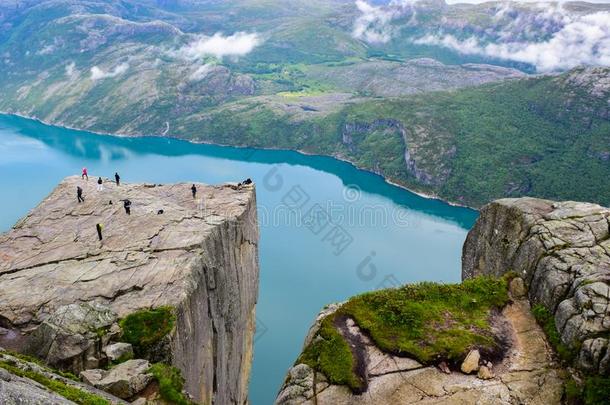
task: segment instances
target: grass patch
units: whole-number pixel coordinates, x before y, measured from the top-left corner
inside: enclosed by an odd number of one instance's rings
[[[152,365],[149,371],[152,374],[159,384],[159,393],[164,400],[172,404],[181,405],[193,405],[194,403],[187,398],[183,393],[184,380],[179,369],[162,363],[157,363]]]
[[[609,403],[610,395],[610,377],[606,376],[588,375],[584,377],[584,381],[581,385],[572,378],[567,379],[564,386],[566,402],[569,404],[604,405]],[[580,348],[571,348],[561,342],[561,338],[557,329],[553,315],[542,304],[537,304],[532,307],[532,312],[537,321],[543,329],[550,343],[562,362],[566,365],[571,365],[574,361]]]
[[[84,391],[66,384],[60,381],[54,380],[43,375],[30,370],[25,371],[6,361],[0,361],[0,367],[5,369],[11,373],[20,377],[27,378],[35,381],[61,396],[78,404],[85,405],[111,405],[111,403],[102,397]]]
[[[333,317],[329,316],[322,321],[318,335],[322,339],[314,339],[314,342],[305,349],[297,361],[297,363],[304,363],[315,369],[324,373],[331,383],[339,385],[348,385],[352,390],[357,391],[361,389],[364,383],[354,372],[354,361],[350,347],[332,323]]]
[[[27,362],[33,363],[39,366],[47,371],[61,376],[68,379],[75,381],[81,381],[77,376],[70,372],[54,369],[45,364],[42,360],[36,357],[12,351],[6,351],[5,353],[22,361]]]
[[[549,341],[563,363],[570,364],[573,362],[576,356],[577,350],[570,348],[561,342],[561,339],[555,323],[554,317],[542,304],[537,304],[532,307],[532,313],[538,323],[543,329]]]
[[[173,308],[166,306],[148,310],[141,310],[131,314],[119,321],[121,327],[123,332],[122,341],[132,344],[136,356],[140,356],[153,346],[162,340],[173,329],[175,322],[175,316]]]
[[[569,404],[577,404],[581,402],[580,400],[582,397],[582,389],[581,385],[576,382],[570,375],[565,381],[564,387],[566,403]]]
[[[584,388],[584,403],[587,405],[597,405],[608,404],[610,400],[610,377],[594,376],[590,376],[585,379]]]
[[[489,321],[492,310],[504,307],[509,302],[507,277],[499,279],[480,277],[457,284],[441,284],[428,282],[405,286],[401,288],[377,291],[354,297],[333,314],[324,319],[317,335],[298,360],[325,374],[333,383],[346,385],[356,392],[364,383],[355,372],[355,360],[348,344],[335,327],[334,322],[340,316],[353,318],[360,328],[369,334],[378,347],[384,351],[414,358],[424,364],[431,364],[444,360],[455,363],[461,362],[470,349],[477,348],[484,353],[497,353],[501,348],[492,333]]]

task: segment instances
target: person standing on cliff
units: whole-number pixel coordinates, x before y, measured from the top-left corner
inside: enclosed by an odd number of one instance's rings
[[[103,181],[101,177],[99,177],[97,181],[97,191],[103,191]]]
[[[132,203],[131,202],[129,199],[125,199],[124,202],[124,208],[127,215],[130,215],[130,208]]]
[[[102,232],[103,228],[102,224],[98,223],[97,225],[96,223],[96,230],[98,235],[99,241],[102,241]]]
[[[118,186],[120,185],[120,177],[118,173],[119,172],[115,172],[115,178],[117,187]]]
[[[81,174],[82,179],[84,179],[88,180],[88,172],[86,167],[83,167],[82,172],[82,176]]]
[[[83,191],[83,189],[79,186],[77,186],[77,197],[78,203],[84,202]]]
[[[194,183],[191,188],[193,198],[196,198],[197,190],[196,186],[195,185]]]

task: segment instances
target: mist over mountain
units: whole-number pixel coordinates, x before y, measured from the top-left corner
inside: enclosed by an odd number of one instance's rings
[[[460,5],[450,6],[441,1],[392,1],[388,4],[375,6],[363,0],[358,0],[356,4],[361,13],[355,23],[354,36],[370,43],[408,42],[412,44],[437,46],[452,50],[464,55],[476,55],[508,61],[524,63],[541,72],[565,70],[581,65],[605,66],[610,63],[610,7],[606,5],[596,5],[581,3],[535,3],[499,2],[476,5]]]

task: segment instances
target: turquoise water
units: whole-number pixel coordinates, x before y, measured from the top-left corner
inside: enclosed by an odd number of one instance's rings
[[[192,144],[182,141],[158,138],[120,138],[52,127],[18,117],[0,116],[0,213],[0,230],[5,231],[52,190],[63,177],[79,173],[84,165],[92,176],[112,176],[117,170],[125,182],[156,182],[199,181],[207,183],[238,181],[251,177],[257,184],[259,218],[261,226],[260,257],[261,272],[254,360],[250,391],[251,403],[257,405],[272,404],[286,371],[299,354],[304,337],[316,314],[326,304],[343,300],[358,293],[401,283],[426,280],[451,282],[460,281],[460,257],[462,244],[477,215],[475,211],[450,206],[439,201],[426,199],[386,183],[379,177],[330,158],[308,156],[286,151],[266,151]]]

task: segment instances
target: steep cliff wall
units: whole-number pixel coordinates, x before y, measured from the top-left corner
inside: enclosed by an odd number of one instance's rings
[[[479,219],[468,236],[464,246],[462,276],[468,278],[479,275],[500,275],[511,270],[522,276],[529,290],[529,299],[534,304],[542,304],[554,317],[556,327],[562,342],[577,353],[576,365],[586,372],[610,375],[610,235],[609,231],[610,209],[593,204],[573,202],[558,202],[529,198],[497,200],[483,208]]]
[[[198,401],[219,404],[243,404],[247,402],[247,387],[252,354],[252,341],[255,323],[254,314],[258,291],[258,234],[254,186],[206,186],[199,184],[196,199],[191,195],[190,184],[160,185],[119,185],[105,180],[103,191],[96,191],[95,179],[86,181],[76,177],[66,179],[35,209],[6,234],[0,236],[0,325],[9,331],[0,337],[0,346],[18,350],[25,348],[29,334],[69,303],[94,303],[103,305],[122,318],[138,310],[166,306],[172,307],[176,317],[175,326],[166,340],[165,360],[180,368],[186,380],[186,389]],[[77,368],[95,368],[95,344],[85,339],[79,343],[82,352],[65,354],[66,358],[56,360],[61,367],[68,361]],[[84,188],[85,202],[77,203],[76,186]],[[103,240],[99,242],[95,226],[98,222],[103,225]],[[133,202],[128,216],[123,207],[125,198]]]

